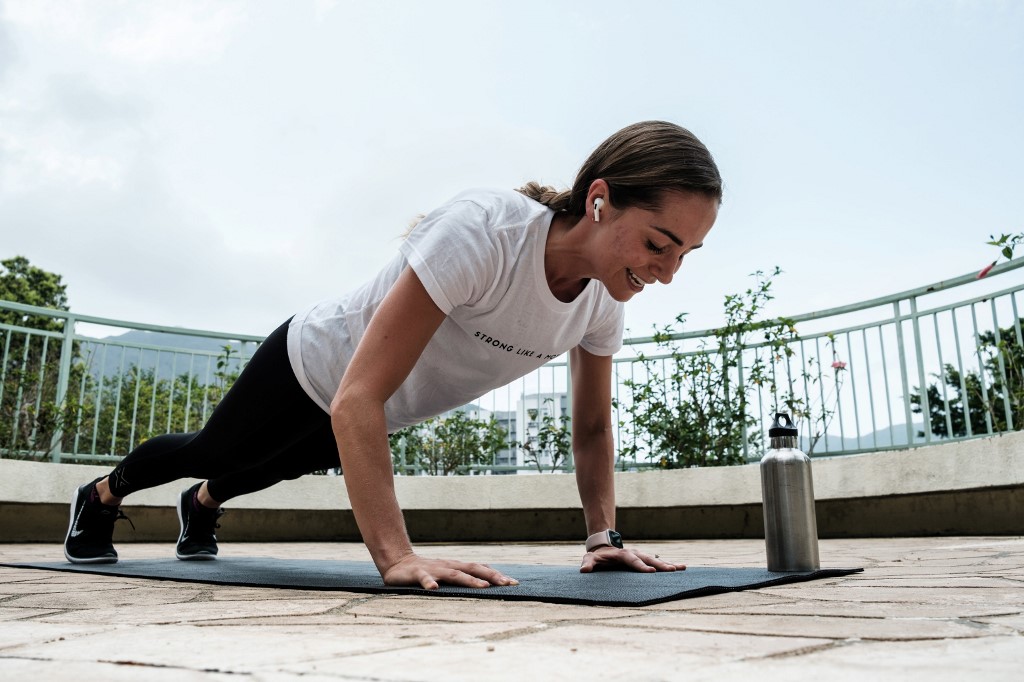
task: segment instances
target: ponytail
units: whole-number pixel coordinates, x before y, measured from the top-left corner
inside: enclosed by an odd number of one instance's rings
[[[552,187],[540,185],[539,183],[531,181],[516,191],[528,197],[557,212],[566,210],[569,206],[571,193],[569,190],[559,191]]]

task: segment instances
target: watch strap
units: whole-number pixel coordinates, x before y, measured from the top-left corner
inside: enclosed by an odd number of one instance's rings
[[[621,548],[622,546],[621,538],[618,533],[611,529],[607,529],[591,535],[587,539],[585,545],[586,552],[590,552],[599,547],[605,546],[609,546]]]

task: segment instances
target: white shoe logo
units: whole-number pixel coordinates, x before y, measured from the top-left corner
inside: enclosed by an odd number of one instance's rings
[[[72,530],[70,534],[70,537],[77,537],[83,533],[85,531],[79,530]]]

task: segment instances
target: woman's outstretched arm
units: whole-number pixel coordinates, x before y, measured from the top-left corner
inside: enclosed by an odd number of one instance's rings
[[[614,447],[612,435],[611,400],[612,358],[608,356],[596,356],[577,346],[570,354],[573,393],[572,436],[576,477],[589,535],[615,527],[614,459]],[[683,570],[686,566],[666,562],[655,556],[637,550],[603,546],[585,554],[580,571],[589,573],[599,566],[625,568],[643,572]]]
[[[414,553],[394,489],[391,455],[388,442],[384,405],[410,373],[425,347],[445,318],[411,268],[407,267],[376,311],[345,373],[331,407],[332,426],[337,439],[344,479],[353,511],[364,541],[385,583],[392,585],[417,585],[433,590],[441,583],[475,587],[514,584],[513,580],[482,564],[426,559]]]

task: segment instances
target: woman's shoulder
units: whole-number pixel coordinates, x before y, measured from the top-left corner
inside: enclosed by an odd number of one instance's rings
[[[463,202],[474,204],[482,209],[492,219],[504,221],[519,219],[530,219],[551,210],[517,191],[509,189],[487,188],[472,188],[462,191],[452,199],[448,204],[456,204]]]

